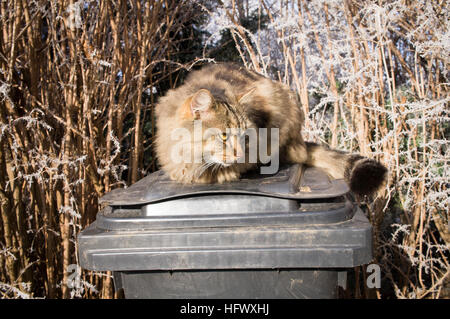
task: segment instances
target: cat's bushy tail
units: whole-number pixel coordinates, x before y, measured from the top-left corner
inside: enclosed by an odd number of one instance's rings
[[[312,166],[317,167],[322,169],[334,178],[339,179],[344,179],[348,184],[352,192],[358,195],[372,195],[378,191],[385,182],[387,175],[387,168],[380,163],[369,158],[336,150],[310,142],[306,142],[308,157],[306,164]]]

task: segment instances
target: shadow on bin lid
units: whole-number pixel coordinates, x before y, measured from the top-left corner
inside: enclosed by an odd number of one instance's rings
[[[222,184],[183,184],[173,181],[161,170],[148,175],[126,189],[116,189],[106,194],[100,199],[100,203],[115,206],[141,205],[163,200],[199,195],[212,194],[239,194],[258,195],[290,199],[314,199],[336,197],[341,196],[349,192],[347,184],[342,180],[332,179],[319,169],[296,164],[283,167],[274,175],[260,175],[255,172],[242,176],[241,180]]]

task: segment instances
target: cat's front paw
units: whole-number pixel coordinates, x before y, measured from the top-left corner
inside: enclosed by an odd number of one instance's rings
[[[217,182],[221,184],[222,183],[235,181],[239,180],[240,175],[238,172],[234,171],[229,171],[225,170],[223,171],[218,173],[217,176]]]
[[[193,179],[191,175],[189,174],[187,174],[187,169],[185,168],[179,168],[177,169],[172,170],[169,172],[169,176],[171,180],[187,184],[188,183],[192,183],[193,181]]]

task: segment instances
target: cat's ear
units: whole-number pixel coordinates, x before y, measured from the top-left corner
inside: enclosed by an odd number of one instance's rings
[[[194,118],[195,119],[201,119],[208,111],[211,107],[213,102],[213,98],[211,94],[208,90],[204,89],[200,89],[200,90],[196,92],[192,98],[190,105],[191,111]]]
[[[256,87],[254,87],[249,90],[248,90],[242,94],[238,96],[238,103],[243,104],[251,101],[253,94],[256,89]]]
[[[208,90],[204,89],[200,89],[192,96],[185,100],[182,109],[183,117],[186,118],[193,119],[197,120],[202,118],[202,116],[206,115],[208,111],[211,107],[213,103],[213,98],[211,94]]]
[[[201,89],[195,93],[192,99],[191,104],[191,108],[194,114],[194,111],[200,111],[198,112],[206,111],[211,107],[213,100],[213,98],[211,94],[208,90],[204,89]]]

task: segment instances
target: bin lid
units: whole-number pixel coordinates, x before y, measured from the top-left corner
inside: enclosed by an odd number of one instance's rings
[[[162,171],[154,173],[128,188],[114,191],[104,196],[101,201],[110,205],[97,214],[97,227],[107,230],[125,230],[206,227],[283,225],[296,224],[328,224],[340,222],[350,219],[354,213],[354,206],[348,198],[341,196],[348,192],[348,186],[341,180],[332,180],[323,171],[313,168],[302,169],[302,165],[294,165],[282,168],[276,175],[269,176],[247,175],[240,181],[224,184],[209,184],[185,185],[170,181]]]
[[[295,164],[282,167],[278,172],[272,175],[261,175],[256,172],[251,172],[245,175],[238,181],[219,184],[184,184],[173,181],[161,170],[149,175],[127,188],[113,190],[100,198],[99,203],[113,206],[127,206],[140,205],[165,200],[190,196],[210,194],[238,194],[257,195],[289,199],[312,199],[329,198],[341,196],[349,192],[347,184],[341,179],[332,179],[320,169]]]

